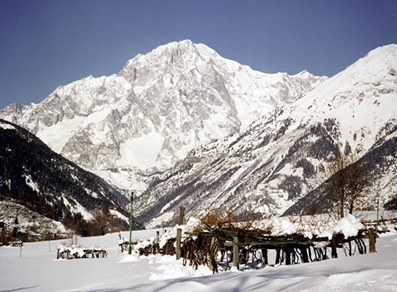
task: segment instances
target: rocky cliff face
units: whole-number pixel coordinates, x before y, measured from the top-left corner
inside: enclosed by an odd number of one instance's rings
[[[93,171],[125,189],[138,188],[145,189],[145,184],[139,184],[136,180],[136,174],[154,167],[162,169],[172,166],[178,160],[184,158],[191,149],[229,135],[241,132],[252,122],[261,116],[269,113],[277,107],[301,97],[323,81],[325,77],[316,77],[305,71],[293,76],[283,73],[265,74],[221,57],[213,50],[202,44],[195,44],[190,41],[182,41],[161,46],[146,55],[139,55],[128,61],[119,73],[111,76],[95,78],[89,77],[58,88],[40,103],[27,106],[10,106],[0,111],[0,116],[29,129],[58,153],[89,170]]]

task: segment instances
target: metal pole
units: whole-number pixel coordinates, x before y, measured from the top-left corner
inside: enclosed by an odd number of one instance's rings
[[[130,209],[130,219],[129,226],[130,224],[129,233],[129,243],[128,254],[131,254],[132,252],[132,230],[133,216],[132,218],[133,210],[133,196],[134,192],[131,192]]]

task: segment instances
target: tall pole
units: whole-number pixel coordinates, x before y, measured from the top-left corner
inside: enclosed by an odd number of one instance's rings
[[[130,224],[129,235],[129,245],[128,254],[131,254],[132,252],[132,230],[133,216],[132,218],[133,210],[133,196],[134,192],[131,192],[130,207],[130,219],[129,226]]]

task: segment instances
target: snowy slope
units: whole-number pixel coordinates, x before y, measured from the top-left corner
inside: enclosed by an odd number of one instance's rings
[[[55,237],[61,238],[73,233],[60,222],[48,218],[21,205],[11,201],[2,200],[0,203],[0,217],[2,222],[10,229],[17,228],[20,233],[29,234],[29,240],[43,240],[46,236],[52,239]],[[14,222],[17,217],[17,224]]]
[[[119,73],[111,76],[95,78],[91,76],[64,86],[59,87],[40,103],[26,106],[11,105],[0,112],[0,116],[30,130],[57,152],[69,159],[126,189],[145,189],[145,181],[138,184],[136,174],[151,167],[165,168],[173,165],[176,161],[185,157],[187,152],[194,148],[219,138],[242,131],[252,122],[261,116],[269,113],[276,107],[301,97],[326,78],[316,77],[305,71],[293,76],[283,73],[265,74],[221,57],[213,50],[202,44],[195,44],[187,40],[161,46],[144,55],[139,55],[128,61]]]
[[[335,119],[340,131],[340,140],[344,145],[349,144],[353,151],[358,151],[369,148],[379,139],[378,135],[382,127],[389,122],[393,124],[397,118],[396,93],[397,67],[397,45],[389,45],[375,49],[346,69],[333,77],[327,82],[320,85],[317,89],[295,103],[291,110],[280,116],[281,120],[290,117],[296,120],[300,120],[300,124],[322,122],[327,119]]]
[[[364,158],[375,181],[373,188],[366,190],[371,198],[380,193],[386,203],[396,193],[397,145],[396,141],[397,129],[397,45],[390,45],[376,49],[335,76],[323,82],[305,96],[289,104],[277,108],[271,113],[256,121],[240,135],[234,135],[194,150],[171,170],[158,176],[140,198],[137,204],[141,220],[154,226],[173,219],[180,206],[185,206],[189,215],[199,216],[214,208],[224,208],[241,214],[255,212],[263,214],[281,214],[321,184],[325,179],[324,169],[330,158],[340,153],[357,153],[358,158]],[[302,204],[295,212],[302,212],[306,204]]]
[[[110,185],[99,177],[82,169],[77,165],[54,152],[44,143],[28,131],[16,125],[0,119],[0,196],[2,203],[0,207],[0,219],[9,222],[14,221],[16,217],[21,221],[24,217],[31,220],[25,229],[30,230],[31,239],[42,236],[50,232],[52,234],[57,233],[56,228],[61,228],[59,233],[63,233],[61,221],[66,224],[67,214],[73,215],[80,213],[82,219],[89,220],[93,218],[97,208],[107,208],[118,206],[124,207],[129,201],[120,190]],[[122,222],[125,226],[127,219]]]

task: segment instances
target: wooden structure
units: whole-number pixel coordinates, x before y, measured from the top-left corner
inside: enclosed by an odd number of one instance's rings
[[[87,248],[67,247],[57,248],[57,259],[69,259],[90,258],[106,258],[107,256],[107,252],[105,249],[99,248]]]
[[[298,234],[276,236],[264,234],[260,231],[219,229],[215,229],[210,232],[202,232],[190,235],[204,238],[208,236],[208,240],[212,242],[207,249],[208,255],[212,262],[209,266],[214,266],[214,259],[217,258],[217,253],[220,252],[220,262],[224,261],[226,268],[230,267],[230,262],[238,269],[243,265],[252,264],[263,267],[269,264],[268,252],[273,249],[276,255],[274,265],[284,264],[288,265],[313,261],[319,261],[329,258],[328,252],[331,251],[331,257],[336,258],[338,255],[337,248],[344,248],[345,254],[351,256],[357,251],[362,254],[367,252],[365,244],[363,240],[367,236],[362,233],[354,237],[345,238],[342,234],[337,234],[333,236],[331,240],[327,238],[314,237],[310,239]],[[190,257],[190,260],[194,262],[194,258]],[[216,272],[215,267],[212,271]]]
[[[196,268],[200,265],[207,265],[215,274],[220,266],[225,270],[229,269],[233,266],[240,269],[248,266],[258,268],[264,267],[268,265],[278,265],[283,264],[287,265],[317,261],[338,257],[337,249],[342,249],[346,256],[351,256],[357,253],[362,254],[367,253],[367,248],[364,240],[368,239],[368,232],[364,230],[359,232],[357,236],[347,238],[342,234],[336,234],[330,239],[326,237],[321,237],[305,238],[302,234],[297,234],[278,236],[274,236],[258,230],[226,229],[217,228],[209,231],[186,233],[187,237],[181,241],[180,230],[176,238],[170,238],[160,250],[158,242],[140,249],[140,255],[156,254],[160,253],[164,255],[175,255],[177,259],[182,258],[185,265],[188,264]],[[270,263],[268,254],[272,251],[275,253],[274,262]]]
[[[309,238],[304,236],[302,231],[294,234],[284,235],[271,235],[271,229],[263,230],[253,229],[252,226],[248,229],[236,227],[230,223],[229,228],[213,228],[208,231],[194,232],[186,232],[183,239],[181,229],[177,229],[177,237],[169,239],[160,249],[158,231],[154,243],[139,249],[139,255],[159,254],[166,255],[175,255],[177,259],[182,258],[185,265],[189,264],[197,269],[198,265],[207,265],[215,274],[220,266],[225,271],[233,266],[238,269],[251,268],[262,268],[268,265],[287,265],[325,260],[331,258],[335,258],[339,255],[351,256],[358,253],[376,252],[376,240],[378,233],[387,232],[392,228],[397,229],[397,219],[382,220],[378,221],[370,221],[362,222],[365,226],[354,236],[346,237],[341,233],[333,234],[331,238],[313,235]]]

